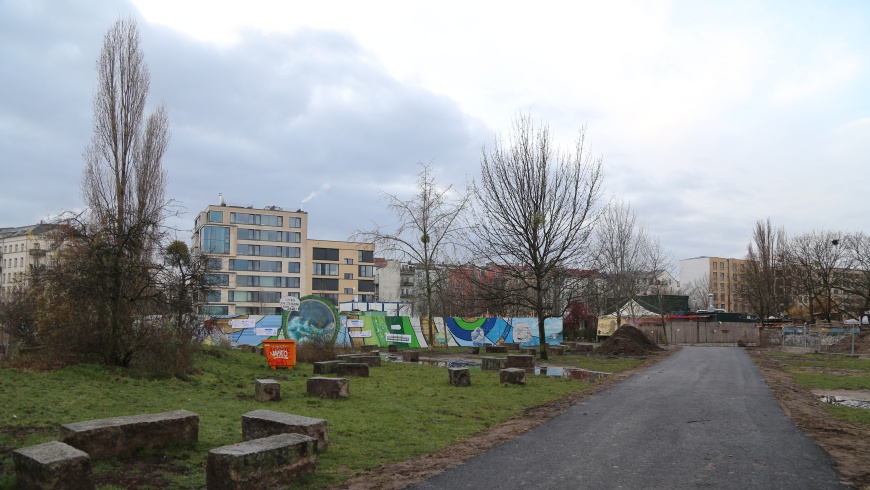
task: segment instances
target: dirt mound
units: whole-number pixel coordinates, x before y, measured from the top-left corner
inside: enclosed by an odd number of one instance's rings
[[[864,331],[854,336],[854,354],[870,354],[870,331]],[[852,352],[852,335],[846,335],[836,343],[830,346],[826,351],[834,353],[844,353],[848,354]]]
[[[642,331],[631,325],[626,324],[619,327],[607,340],[603,342],[599,348],[595,350],[595,354],[602,355],[625,356],[643,356],[663,350],[658,345],[653,342]]]

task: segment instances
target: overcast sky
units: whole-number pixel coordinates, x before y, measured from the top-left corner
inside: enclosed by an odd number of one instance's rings
[[[479,170],[481,147],[507,131],[519,110],[549,124],[558,142],[566,147],[584,124],[592,153],[604,157],[606,193],[627,201],[676,259],[703,256],[743,257],[755,221],[768,218],[792,234],[824,229],[870,231],[870,2],[859,1],[511,2],[345,2],[116,0],[0,0],[0,227],[31,224],[67,209],[81,209],[82,152],[90,138],[96,61],[105,32],[120,15],[136,18],[152,79],[149,106],[166,103],[173,135],[164,162],[169,175],[168,195],[188,209],[179,226],[190,229],[196,213],[223,194],[228,204],[307,210],[313,238],[343,240],[372,221],[390,223],[378,190],[408,194],[419,169],[415,162],[433,162],[440,182],[462,188]]]

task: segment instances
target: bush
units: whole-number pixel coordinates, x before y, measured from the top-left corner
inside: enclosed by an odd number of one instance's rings
[[[334,337],[334,333],[332,329],[323,329],[314,334],[310,335],[303,340],[297,342],[296,351],[296,356],[297,362],[304,362],[309,363],[326,361],[335,359],[336,355]]]

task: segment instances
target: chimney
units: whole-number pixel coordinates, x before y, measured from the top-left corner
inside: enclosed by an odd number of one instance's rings
[[[222,206],[226,206],[222,193],[219,193],[218,202],[219,205]]]

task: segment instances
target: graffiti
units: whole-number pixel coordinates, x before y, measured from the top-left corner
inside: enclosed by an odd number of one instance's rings
[[[288,330],[292,339],[303,342],[309,336],[335,331],[335,344],[340,347],[358,347],[364,345],[386,347],[392,344],[404,349],[428,348],[430,338],[434,339],[436,345],[447,345],[453,347],[483,346],[490,344],[515,343],[525,346],[541,346],[537,318],[463,318],[457,317],[433,318],[431,330],[425,318],[402,316],[387,316],[383,314],[362,314],[340,316],[337,330],[334,324],[324,320],[327,316],[316,314],[309,316],[300,309],[300,316],[288,319]],[[268,315],[255,318],[255,326],[233,334],[233,341],[239,344],[256,345],[269,337],[256,334],[281,322],[281,315]],[[545,335],[544,342],[556,345],[562,343],[563,318],[547,318],[544,325]]]

